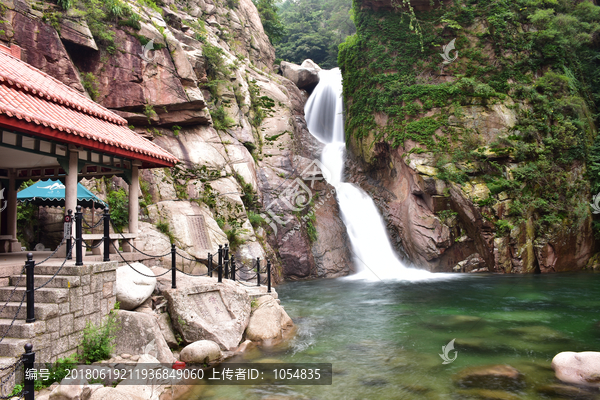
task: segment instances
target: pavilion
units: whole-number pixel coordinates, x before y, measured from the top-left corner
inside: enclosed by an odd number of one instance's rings
[[[10,48],[0,45],[0,182],[3,189],[0,193],[0,252],[16,252],[22,250],[17,238],[17,189],[23,180],[58,179],[65,184],[65,210],[75,210],[77,205],[77,187],[79,179],[108,176],[121,176],[129,185],[129,237],[134,237],[138,232],[139,194],[139,168],[151,168],[172,167],[179,161],[166,151],[128,128],[126,120],[91,100],[72,88],[21,60],[21,48],[14,45]]]

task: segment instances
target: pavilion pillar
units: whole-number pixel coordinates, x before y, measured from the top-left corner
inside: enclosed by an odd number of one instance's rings
[[[79,153],[76,149],[70,148],[68,154],[69,159],[68,172],[65,178],[65,205],[64,212],[66,216],[69,209],[73,211],[72,214],[74,216],[76,211],[77,201],[78,171]],[[62,258],[66,257],[67,250],[66,245],[63,245],[56,254],[55,257]],[[75,223],[73,222],[71,231],[73,236],[75,235]],[[75,247],[72,247],[72,258],[75,259]],[[71,242],[75,244],[75,241]]]
[[[142,164],[138,161],[132,161],[131,179],[131,183],[129,186],[129,233],[137,236],[138,230],[139,202],[139,195],[140,191],[139,184],[139,166]]]
[[[21,251],[21,245],[17,238],[17,199],[16,176],[16,171],[12,168],[9,172],[9,186],[6,200],[7,202],[7,234],[11,236],[8,251],[11,252],[17,252]]]
[[[76,211],[77,201],[78,170],[78,161],[79,155],[78,151],[69,149],[69,169],[65,179],[65,216],[70,208],[73,212],[73,216]]]

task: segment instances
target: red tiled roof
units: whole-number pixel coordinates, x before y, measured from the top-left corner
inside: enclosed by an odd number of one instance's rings
[[[33,129],[35,125],[51,129],[67,142],[91,148],[100,148],[107,153],[150,162],[154,161],[159,166],[171,166],[178,162],[177,158],[160,147],[129,129],[126,120],[89,99],[61,82],[13,56],[0,51],[0,118],[3,114],[18,122],[26,122],[32,126],[32,133],[38,136],[49,136],[40,132],[48,132],[44,129]],[[49,138],[62,141],[54,137]]]

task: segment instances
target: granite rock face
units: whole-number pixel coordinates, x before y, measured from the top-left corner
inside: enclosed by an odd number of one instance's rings
[[[139,19],[139,29],[103,20],[105,31],[114,36],[114,46],[94,35],[93,23],[77,13],[61,11],[54,2],[43,2],[45,8],[55,13],[60,25],[60,33],[44,19],[44,15],[27,2],[20,0],[3,0],[6,10],[2,18],[0,43],[22,46],[24,60],[124,117],[136,132],[169,151],[183,162],[172,170],[143,170],[141,192],[148,207],[142,207],[139,237],[134,245],[152,256],[166,254],[173,239],[186,257],[197,260],[199,265],[179,264],[187,272],[205,267],[209,251],[214,254],[219,245],[235,239],[235,254],[240,263],[249,264],[258,257],[272,260],[275,281],[287,277],[295,279],[344,274],[350,270],[336,260],[336,253],[343,252],[344,244],[334,242],[346,234],[339,224],[336,205],[330,204],[317,213],[317,237],[309,240],[307,224],[294,211],[279,203],[285,187],[295,181],[299,163],[319,157],[321,147],[306,130],[303,107],[308,95],[287,78],[272,73],[275,52],[261,24],[258,12],[251,0],[241,0],[233,8],[212,0],[190,0],[184,8],[165,1],[160,13],[134,0],[125,1]],[[308,60],[297,68],[308,72],[313,85],[317,83],[319,67]],[[89,183],[103,200],[107,193],[104,182],[96,180]],[[123,180],[116,178],[110,183],[128,190]],[[167,265],[170,260],[166,257],[155,262]],[[248,218],[252,212],[254,226]],[[256,215],[262,215],[263,224]]]

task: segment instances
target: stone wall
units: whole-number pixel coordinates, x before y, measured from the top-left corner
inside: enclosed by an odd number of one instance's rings
[[[117,262],[100,263],[68,268],[69,275],[59,275],[54,279],[61,278],[55,282],[62,287],[51,290],[56,294],[53,299],[58,307],[58,312],[50,316],[41,315],[36,322],[36,335],[33,341],[37,362],[49,362],[76,353],[83,336],[83,331],[88,321],[98,325],[103,319],[114,307],[116,300],[116,274]],[[41,296],[40,300],[36,300],[36,305],[45,300]],[[42,275],[46,271],[41,271]]]

